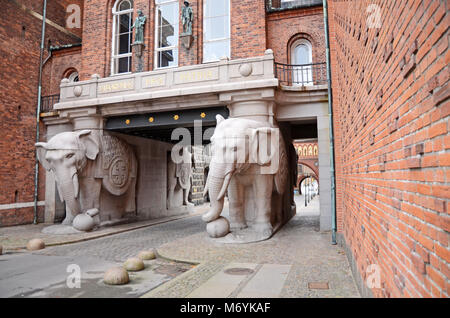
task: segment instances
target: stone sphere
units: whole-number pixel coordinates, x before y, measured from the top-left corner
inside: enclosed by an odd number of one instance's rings
[[[213,221],[208,223],[206,227],[206,230],[210,237],[215,238],[223,237],[224,236],[228,234],[230,230],[230,226],[229,222],[226,218],[222,217],[219,217],[219,218]]]
[[[104,283],[110,285],[120,285],[127,284],[129,281],[129,277],[128,273],[124,268],[120,267],[113,267],[105,272],[104,277]]]
[[[145,267],[144,263],[143,262],[140,258],[134,257],[132,258],[130,258],[125,261],[123,267],[128,271],[139,271],[144,269]]]
[[[76,86],[75,88],[74,86],[73,93],[76,97],[80,97],[82,95],[83,91],[83,87],[81,86]]]
[[[93,229],[95,225],[95,223],[93,219],[90,215],[86,214],[82,213],[84,214],[78,214],[74,219],[72,225],[74,228],[80,231],[89,231]]]
[[[151,260],[156,258],[155,252],[150,250],[146,251],[142,251],[138,254],[138,258],[140,258],[142,260]]]
[[[40,250],[45,248],[45,244],[43,240],[41,239],[31,239],[27,244],[26,248],[30,251]]]
[[[245,63],[247,64],[243,64],[239,67],[239,71],[242,76],[247,77],[252,74],[253,69],[252,64],[249,64]]]

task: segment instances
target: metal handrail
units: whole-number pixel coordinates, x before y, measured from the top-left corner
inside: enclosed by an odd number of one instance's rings
[[[55,95],[42,96],[41,99],[41,113],[49,112],[53,110],[53,106],[57,103],[59,102],[60,96],[59,94],[53,94]]]
[[[279,63],[275,62],[275,74],[279,81],[281,85],[290,86],[308,86],[323,85],[327,84],[326,63],[297,64],[289,64]]]

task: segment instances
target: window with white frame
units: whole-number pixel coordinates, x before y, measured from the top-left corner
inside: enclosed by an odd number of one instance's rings
[[[155,67],[158,68],[178,66],[178,51],[179,29],[179,0],[156,0],[156,25],[155,30],[156,34],[155,39]]]
[[[131,49],[132,37],[132,29],[131,29],[133,17],[133,0],[117,0],[113,8],[113,28],[112,51],[111,73],[114,74],[131,72],[132,62],[132,53]]]
[[[218,61],[222,56],[230,57],[230,0],[205,0],[204,5],[203,30],[203,62]]]
[[[291,64],[293,64],[293,84],[296,85],[308,86],[313,85],[312,66],[311,67],[312,59],[312,45],[308,40],[301,38],[293,43],[291,50]]]

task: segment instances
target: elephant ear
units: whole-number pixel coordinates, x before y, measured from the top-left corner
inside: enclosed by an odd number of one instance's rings
[[[99,152],[99,146],[94,136],[93,137],[91,133],[92,131],[90,130],[83,130],[77,133],[80,141],[84,146],[86,150],[86,157],[91,160],[95,160]]]
[[[51,167],[50,164],[45,157],[46,156],[47,148],[46,150],[47,143],[43,142],[39,142],[35,144],[36,148],[37,157],[39,161],[42,165],[47,171],[50,171]]]
[[[272,160],[277,157],[279,149],[278,141],[279,139],[279,133],[278,129],[274,128],[266,127],[262,127],[264,128],[251,129],[250,136],[250,154],[251,162],[255,162],[262,165],[272,164]]]
[[[217,126],[220,125],[224,120],[225,122],[225,119],[222,115],[218,114],[216,116]]]

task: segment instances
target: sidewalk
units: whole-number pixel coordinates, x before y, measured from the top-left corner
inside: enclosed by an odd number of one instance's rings
[[[43,223],[36,225],[32,224],[8,227],[0,228],[0,243],[3,247],[3,253],[9,250],[17,250],[26,249],[26,245],[28,241],[35,238],[39,238],[44,240],[46,247],[73,243],[85,241],[111,235],[129,231],[154,225],[168,222],[201,214],[207,211],[209,203],[198,206],[196,206],[193,213],[143,221],[106,227],[92,232],[88,232],[72,234],[59,235],[42,233],[42,229],[53,224]]]
[[[147,293],[144,297],[185,297],[189,298],[204,297],[318,297],[360,297],[353,279],[347,259],[342,248],[331,245],[331,234],[319,232],[319,197],[314,198],[305,209],[303,196],[296,195],[297,215],[269,240],[262,242],[247,244],[219,244],[210,239],[205,232],[192,235],[163,245],[157,251],[161,257],[173,260],[200,264],[193,269]]]

